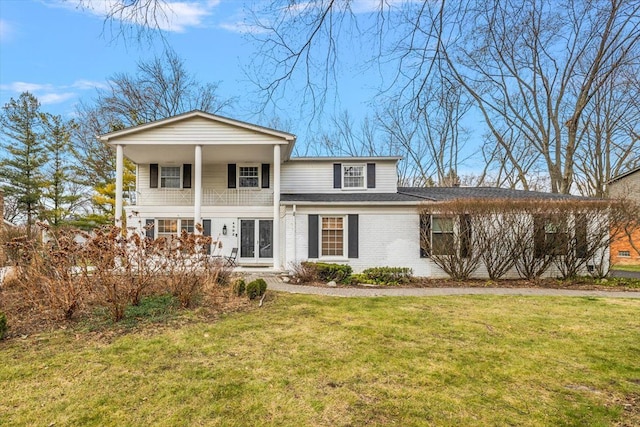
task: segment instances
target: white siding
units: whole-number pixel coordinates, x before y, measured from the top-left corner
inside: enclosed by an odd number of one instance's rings
[[[329,161],[298,161],[294,160],[286,162],[282,165],[281,176],[281,183],[282,193],[334,193],[357,192],[394,193],[397,191],[397,182],[398,180],[395,160],[390,161],[388,160],[371,162],[359,161],[356,159],[351,163],[356,164],[376,163],[376,187],[371,189],[353,190],[333,189],[333,164],[339,162]]]
[[[618,198],[626,198],[640,202],[640,171],[636,171],[610,184],[609,191],[611,197]]]
[[[166,203],[166,199],[165,192],[171,192],[176,194],[175,199],[179,200],[178,204],[193,204],[193,197],[190,195],[193,190],[195,183],[194,167],[192,165],[192,175],[191,190],[150,188],[150,169],[149,164],[141,164],[137,166],[137,183],[138,206],[149,206],[162,205]],[[209,190],[213,189],[219,192],[224,192],[227,188],[228,183],[227,178],[227,164],[204,164],[202,172],[202,186],[205,193]],[[273,185],[273,165],[270,168],[270,189],[262,189],[250,190],[257,192],[268,192],[272,191]],[[186,194],[182,199],[179,194]],[[169,166],[178,166],[174,164]]]
[[[416,277],[447,278],[446,274],[428,258],[420,258],[420,240],[419,217],[416,207],[336,207],[328,206],[311,208],[298,206],[295,216],[289,207],[285,216],[286,238],[284,242],[285,248],[285,268],[291,268],[291,265],[308,259],[308,218],[309,214],[330,215],[339,215],[358,214],[359,226],[359,258],[344,258],[315,259],[311,261],[323,261],[349,264],[356,273],[370,267],[410,267]],[[471,277],[483,279],[488,277],[485,266],[481,263]],[[555,277],[559,275],[556,267],[552,265],[544,275],[548,277]],[[519,278],[514,267],[504,278]],[[348,240],[345,229],[345,245]]]
[[[271,144],[284,141],[282,138],[239,127],[234,126],[200,117],[194,117],[124,136],[117,142],[127,144],[153,145],[176,144],[191,144],[196,143],[205,145],[210,144]]]

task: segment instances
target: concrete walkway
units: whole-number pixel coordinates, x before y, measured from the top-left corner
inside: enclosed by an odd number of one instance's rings
[[[270,275],[260,275],[268,283],[268,289],[283,292],[302,294],[322,295],[344,297],[370,297],[393,296],[435,296],[458,295],[508,295],[531,296],[566,296],[620,298],[640,298],[640,291],[608,291],[529,288],[394,288],[351,288],[347,287],[337,288],[320,287],[283,283],[277,277]]]

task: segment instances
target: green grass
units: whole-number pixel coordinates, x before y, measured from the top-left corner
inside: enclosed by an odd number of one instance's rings
[[[173,329],[134,332],[105,343],[70,330],[0,343],[1,425],[109,426],[170,425],[272,426],[449,425],[589,426],[637,425],[640,421],[637,403],[640,399],[640,300],[622,299],[482,296],[415,298],[336,298],[277,294],[274,300],[253,311],[229,315],[214,323],[193,323]]]
[[[614,265],[610,268],[613,270],[627,271],[636,272],[640,272],[640,265]]]

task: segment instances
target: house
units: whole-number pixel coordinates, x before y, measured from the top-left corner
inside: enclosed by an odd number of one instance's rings
[[[615,177],[609,181],[609,196],[613,198],[622,198],[640,205],[640,166],[639,166]],[[630,231],[630,235],[616,240],[612,243],[611,250],[611,263],[621,265],[640,265],[640,235],[640,228],[634,231]]]
[[[200,111],[193,111],[162,120],[102,135],[99,139],[115,148],[117,160],[116,201],[116,224],[122,226],[125,219],[127,227],[153,238],[174,235],[182,230],[193,232],[196,224],[202,224],[204,233],[222,244],[213,247],[216,254],[228,255],[233,248],[239,248],[239,264],[246,267],[261,266],[281,270],[303,260],[348,263],[357,272],[369,267],[382,266],[411,267],[417,276],[434,276],[444,274],[421,254],[421,222],[418,210],[424,201],[445,200],[464,197],[497,198],[565,198],[569,196],[493,188],[398,188],[397,157],[291,157],[296,138],[291,134]],[[136,188],[127,201],[123,193],[123,164],[125,156],[136,165]]]

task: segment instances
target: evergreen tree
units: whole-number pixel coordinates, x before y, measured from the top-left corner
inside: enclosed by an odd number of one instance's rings
[[[43,193],[44,203],[42,215],[55,229],[67,221],[80,201],[81,196],[72,191],[73,187],[73,182],[70,171],[69,158],[71,151],[70,140],[71,130],[75,125],[73,121],[65,122],[60,115],[42,114],[45,143],[45,147],[50,158],[49,166],[45,172],[46,186]]]
[[[41,132],[42,122],[39,110],[40,104],[36,97],[28,92],[23,92],[16,101],[13,97],[2,109],[0,116],[0,131],[2,135],[0,146],[7,155],[0,162],[0,177],[6,196],[15,197],[19,210],[26,218],[28,236],[32,236],[31,227],[40,212],[42,189],[45,183],[42,170],[47,161],[47,156]]]

